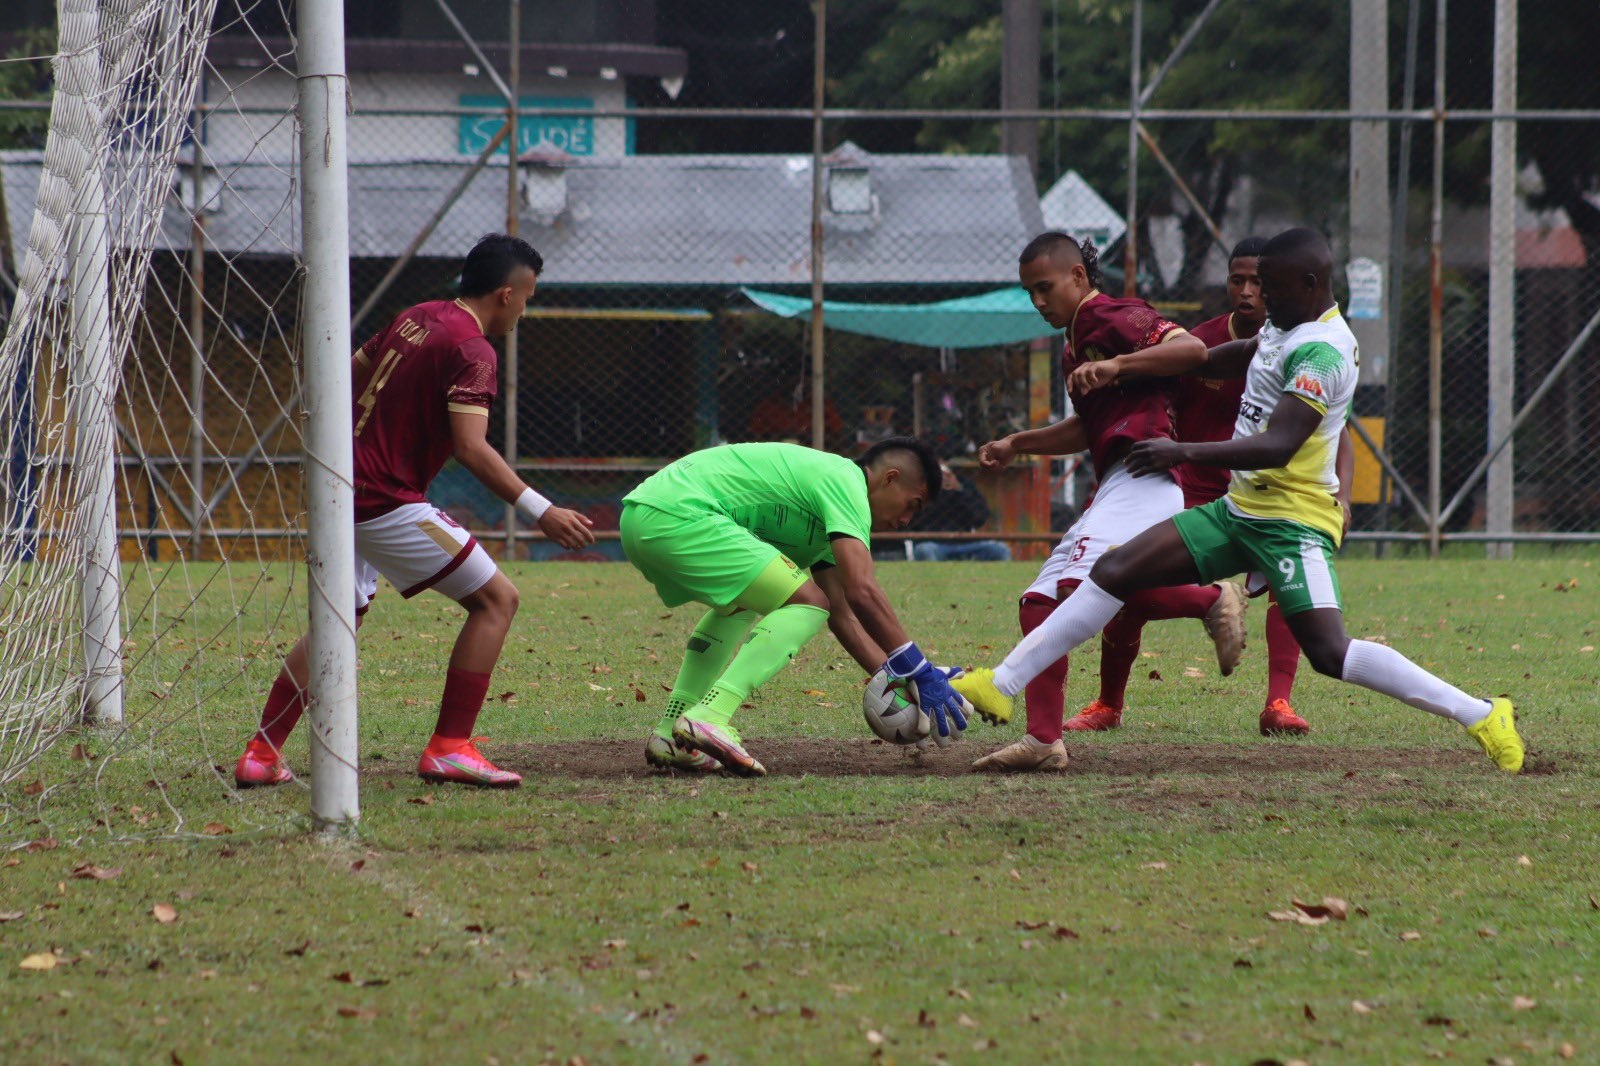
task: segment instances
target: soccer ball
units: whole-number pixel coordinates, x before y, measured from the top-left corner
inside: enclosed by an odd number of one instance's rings
[[[874,734],[883,740],[902,745],[916,744],[930,736],[931,720],[927,714],[899,688],[890,688],[890,677],[882,669],[874,675],[864,691],[863,700],[863,711],[867,724]]]

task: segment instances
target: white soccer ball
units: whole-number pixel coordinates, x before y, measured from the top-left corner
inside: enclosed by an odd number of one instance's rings
[[[928,715],[899,688],[890,689],[890,677],[881,669],[873,677],[865,689],[863,697],[863,711],[867,724],[874,734],[883,740],[902,745],[915,744],[929,736],[932,723]]]

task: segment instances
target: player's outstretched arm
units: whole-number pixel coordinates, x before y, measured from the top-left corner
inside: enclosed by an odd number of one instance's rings
[[[1176,376],[1193,370],[1206,362],[1207,350],[1202,341],[1185,331],[1170,331],[1158,344],[1134,352],[1120,354],[1111,358],[1084,363],[1077,367],[1068,378],[1067,385],[1070,393],[1076,396],[1123,381],[1143,378]]]
[[[1285,393],[1269,416],[1267,427],[1262,433],[1219,442],[1187,443],[1161,439],[1138,441],[1129,451],[1126,468],[1135,477],[1166,470],[1183,462],[1239,470],[1263,470],[1285,466],[1320,424],[1323,412],[1296,394]]]
[[[564,548],[577,549],[594,543],[591,520],[577,512],[553,506],[524,483],[487,440],[488,419],[485,413],[452,411],[449,415],[454,455],[458,462],[501,500],[514,505],[549,537]]]
[[[1257,338],[1228,341],[1208,349],[1205,361],[1187,373],[1192,376],[1214,379],[1227,379],[1244,377],[1257,348]]]
[[[1088,436],[1078,416],[1072,415],[1061,421],[1047,426],[1015,433],[983,445],[979,452],[980,465],[986,469],[996,470],[1006,467],[1017,455],[1071,455],[1089,449]]]
[[[875,578],[870,552],[864,543],[852,537],[838,537],[831,542],[845,600],[867,635],[882,649],[889,649],[881,666],[892,679],[912,681],[916,686],[917,700],[922,709],[932,717],[936,733],[946,742],[958,736],[966,727],[963,699],[950,688],[947,673],[929,662],[915,643],[910,640]]]
[[[869,677],[885,663],[888,654],[868,634],[850,606],[840,569],[836,566],[813,567],[813,579],[829,599],[829,627],[839,643]]]

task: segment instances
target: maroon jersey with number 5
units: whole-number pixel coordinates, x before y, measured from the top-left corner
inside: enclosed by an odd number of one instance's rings
[[[1090,443],[1091,457],[1097,476],[1103,478],[1112,452],[1119,442],[1173,437],[1173,404],[1176,388],[1173,379],[1164,377],[1137,380],[1109,386],[1072,398],[1073,408],[1085,427]],[[1152,347],[1183,329],[1137,298],[1113,298],[1095,290],[1080,304],[1066,332],[1062,369],[1067,376],[1080,365]]]
[[[451,411],[487,415],[497,392],[497,355],[473,312],[457,301],[431,301],[407,309],[355,353],[353,370],[354,480],[355,521],[368,521],[402,505],[424,501],[427,488],[454,450],[449,418]]]
[[[1186,375],[1179,377],[1175,411],[1177,440],[1190,443],[1231,440],[1246,379],[1208,379]],[[1226,495],[1232,471],[1221,467],[1182,464],[1172,472],[1185,493],[1185,507],[1199,506]],[[1192,328],[1191,333],[1210,348],[1238,338],[1231,312],[1204,322]]]

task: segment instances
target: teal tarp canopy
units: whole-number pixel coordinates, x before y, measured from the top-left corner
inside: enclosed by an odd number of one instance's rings
[[[905,343],[940,348],[975,348],[1021,343],[1056,332],[1036,312],[1027,293],[1020,288],[1007,288],[983,294],[923,304],[855,303],[829,300],[824,302],[825,327]],[[742,288],[744,294],[762,308],[781,317],[809,320],[812,309],[811,299]]]

